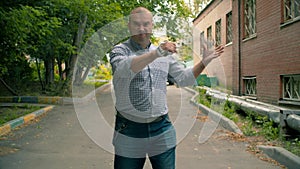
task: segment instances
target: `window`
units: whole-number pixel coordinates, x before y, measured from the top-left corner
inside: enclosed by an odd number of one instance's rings
[[[219,20],[215,23],[215,36],[216,44],[215,45],[217,46],[221,45],[221,19]]]
[[[283,0],[284,14],[283,12],[284,16],[284,22],[290,21],[294,19],[299,16],[300,16],[300,0]]]
[[[229,12],[226,16],[226,44],[231,43],[233,38],[232,37],[232,12]]]
[[[203,50],[205,49],[203,49],[205,41],[204,36],[204,32],[203,30],[200,34],[200,54],[203,54]]]
[[[256,0],[244,0],[244,38],[248,38],[250,37],[256,33]]]
[[[300,75],[284,75],[283,77],[282,75],[283,91],[283,99],[285,100],[300,101]]]
[[[212,27],[211,26],[207,28],[207,39],[208,43],[207,46],[209,48],[211,48],[213,45],[212,41],[213,43],[212,34]]]
[[[248,96],[256,96],[256,77],[254,76],[252,77],[245,77],[243,78],[244,84],[244,94]]]

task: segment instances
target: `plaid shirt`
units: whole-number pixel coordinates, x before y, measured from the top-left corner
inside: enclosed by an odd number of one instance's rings
[[[184,66],[176,61],[172,56],[158,58],[146,66],[142,71],[135,73],[130,69],[132,58],[156,49],[157,47],[151,44],[145,49],[130,39],[114,47],[110,54],[110,61],[113,71],[113,83],[116,100],[116,109],[120,112],[129,114],[141,118],[148,118],[157,117],[166,114],[168,110],[166,98],[166,82],[169,73],[171,75],[179,86],[190,86],[195,84],[195,79],[192,70],[184,68]]]

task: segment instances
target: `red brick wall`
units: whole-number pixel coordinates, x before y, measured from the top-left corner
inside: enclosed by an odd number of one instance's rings
[[[240,95],[240,79],[241,81],[239,74],[240,69],[239,62],[239,45],[238,47],[239,39],[238,21],[238,17],[240,16],[238,13],[238,0],[232,0],[232,21],[233,33],[233,37],[232,56],[232,93],[235,95]]]
[[[289,25],[283,26],[281,24],[281,1],[279,0],[274,1],[256,0],[257,11],[256,22],[257,30],[256,37],[242,42],[241,50],[242,76],[257,76],[257,100],[277,104],[277,102],[281,97],[281,88],[280,75],[287,74],[300,74],[300,22],[295,22]]]
[[[238,19],[239,14],[243,20],[243,15],[238,13],[238,0],[214,0],[194,21],[195,30],[194,33],[194,42],[195,62],[198,58],[199,54],[199,47],[200,32],[204,31],[206,37],[206,30],[209,25],[212,25],[213,38],[214,37],[215,27],[215,23],[218,19],[222,18],[222,43],[225,44],[226,26],[226,14],[232,10],[233,38],[233,44],[225,47],[225,52],[221,60],[224,70],[226,74],[227,86],[231,86],[232,93],[236,95],[243,91],[243,83],[240,77],[249,76],[256,76],[257,84],[257,100],[274,104],[277,104],[278,100],[282,97],[281,75],[294,74],[300,74],[300,20],[284,25],[282,23],[282,0],[256,0],[256,36],[253,38],[245,40],[241,40],[240,49],[238,45],[239,40]],[[209,70],[212,74],[219,75],[217,71],[220,67],[215,67],[216,63],[212,63],[212,70]],[[241,74],[239,77],[239,56],[241,59]],[[241,22],[241,28],[243,28],[243,24]]]

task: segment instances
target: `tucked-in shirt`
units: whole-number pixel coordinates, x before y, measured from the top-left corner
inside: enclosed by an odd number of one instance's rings
[[[113,85],[116,98],[116,107],[117,111],[137,117],[142,118],[151,118],[160,116],[166,114],[168,110],[166,97],[167,89],[166,81],[167,83],[168,74],[173,77],[177,85],[181,87],[186,86],[190,86],[195,84],[195,79],[191,68],[186,68],[171,56],[157,58],[143,69],[137,73],[134,73],[131,69],[132,58],[157,49],[157,47],[151,44],[145,49],[131,39],[130,39],[112,48],[110,55],[110,62],[112,66],[113,74]]]

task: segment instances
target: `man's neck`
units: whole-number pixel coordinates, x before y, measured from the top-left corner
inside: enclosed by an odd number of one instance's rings
[[[141,46],[139,47],[142,47],[144,49],[148,48],[151,42],[150,41],[150,40],[144,42],[138,41],[133,38],[130,38],[137,44]]]

